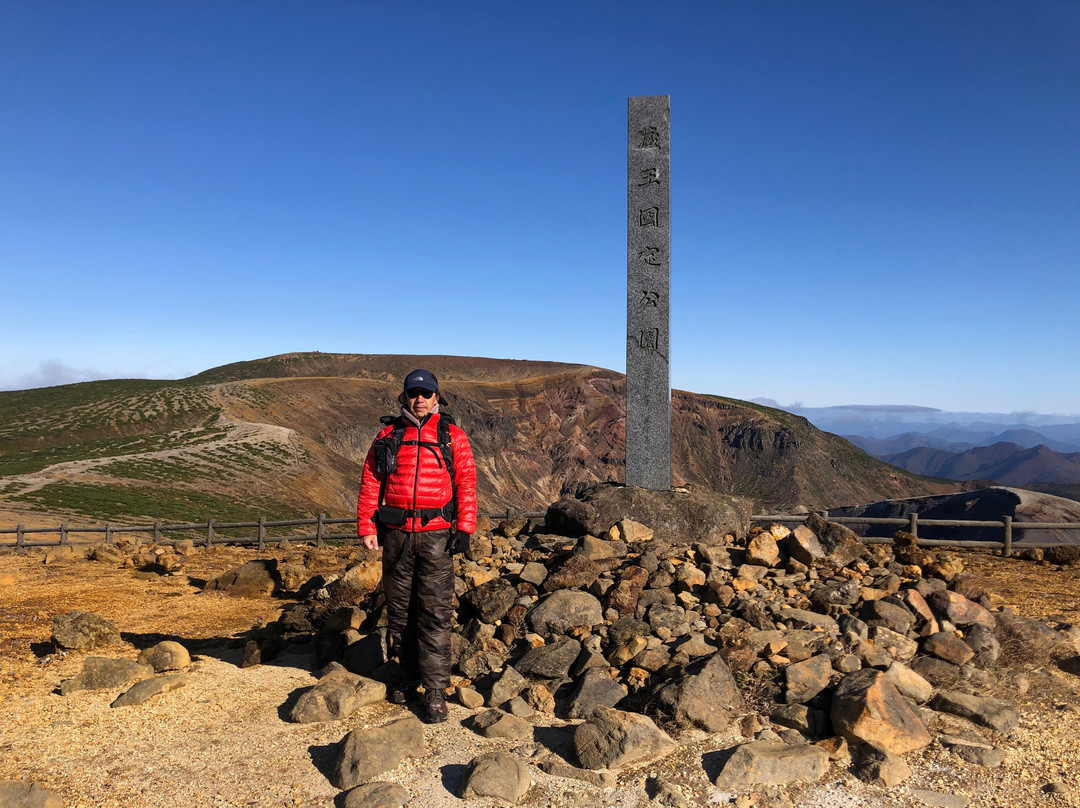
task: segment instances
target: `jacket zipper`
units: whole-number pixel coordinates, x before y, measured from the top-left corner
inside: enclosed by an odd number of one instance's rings
[[[415,515],[417,510],[418,498],[418,492],[419,468],[421,460],[421,454],[422,428],[430,414],[417,425],[417,453],[414,476],[413,505],[412,509]],[[410,525],[413,530],[409,532],[415,532],[416,523],[419,517],[413,515]]]

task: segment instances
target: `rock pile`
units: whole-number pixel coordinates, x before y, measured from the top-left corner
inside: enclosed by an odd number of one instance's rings
[[[458,794],[509,803],[521,802],[530,788],[532,767],[600,789],[615,784],[613,772],[655,761],[700,738],[733,729],[743,738],[709,773],[716,786],[729,791],[818,780],[839,764],[867,783],[891,788],[911,775],[904,758],[936,742],[965,762],[990,767],[1002,765],[1005,739],[1018,725],[1016,705],[998,698],[1010,658],[1054,658],[1068,674],[1080,674],[1080,627],[1019,617],[976,588],[955,553],[925,550],[914,536],[898,532],[892,544],[866,545],[850,530],[812,515],[801,526],[750,526],[750,503],[737,498],[603,486],[553,505],[543,521],[514,517],[493,527],[484,520],[456,571],[452,649],[457,701],[475,714],[463,725],[484,738],[532,740],[535,722],[575,721],[566,757],[500,751],[479,755],[465,770]],[[300,723],[340,720],[384,696],[401,671],[387,656],[379,554],[360,550],[338,578],[312,577],[302,564],[254,561],[214,579],[207,588],[244,596],[302,592],[278,620],[251,633],[243,664],[263,663],[290,644],[310,647],[321,678],[293,706],[288,719]],[[349,806],[406,804],[408,791],[376,778],[425,752],[424,727],[413,716],[380,727],[350,731],[335,749],[332,780]],[[80,676],[61,684],[62,693],[96,687],[129,688],[112,706],[134,703],[184,684],[190,659],[182,646],[168,641],[143,652],[137,662],[89,657]],[[74,612],[53,623],[56,646],[89,650],[119,641],[114,625]],[[964,719],[966,727],[940,730],[939,712]],[[662,792],[665,805],[681,805],[677,788]]]
[[[81,671],[75,676],[61,681],[58,692],[65,697],[84,690],[100,691],[127,688],[109,705],[115,708],[141,704],[155,697],[184,686],[188,680],[188,674],[183,672],[191,666],[191,658],[186,648],[178,642],[166,640],[141,651],[137,659],[89,656],[84,659]],[[97,614],[77,610],[54,618],[52,642],[56,648],[89,651],[124,644],[114,624]]]
[[[734,751],[713,780],[727,789],[819,779],[834,761],[851,755],[853,774],[871,783],[891,787],[911,774],[902,756],[938,741],[961,758],[988,766],[1001,765],[1001,739],[1018,725],[1015,706],[987,695],[1006,649],[1074,659],[1080,649],[1080,627],[1042,623],[996,607],[988,594],[975,590],[956,554],[928,551],[902,532],[892,545],[867,546],[850,530],[812,515],[794,530],[780,525],[750,528],[748,505],[728,500],[711,511],[726,519],[722,533],[712,524],[677,524],[678,493],[667,494],[652,525],[647,505],[635,500],[632,519],[625,516],[627,489],[610,487],[552,505],[544,522],[515,518],[481,530],[457,570],[453,656],[459,702],[478,713],[470,727],[486,737],[529,737],[533,715],[583,720],[573,736],[579,765],[589,770],[613,770],[654,760],[677,749],[679,737],[721,732],[738,719],[747,742]],[[286,626],[311,625],[318,664],[337,659],[356,675],[391,682],[397,674],[381,633],[377,557],[374,553],[289,613],[280,634],[285,640],[302,638]],[[989,732],[937,736],[926,724],[936,711],[962,717]],[[589,782],[589,771],[569,775]],[[504,784],[506,801],[516,787]],[[476,772],[491,768],[473,761]]]

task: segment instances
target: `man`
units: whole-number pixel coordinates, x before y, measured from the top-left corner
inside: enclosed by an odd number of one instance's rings
[[[428,370],[416,369],[404,379],[400,416],[393,419],[379,432],[367,455],[358,496],[358,532],[365,547],[373,550],[382,542],[383,584],[387,610],[390,652],[402,666],[404,677],[391,691],[390,701],[405,704],[423,683],[425,718],[429,723],[445,721],[448,715],[444,692],[450,686],[452,603],[454,587],[453,554],[466,551],[476,524],[476,472],[471,447],[465,434],[446,413],[441,413],[438,380]]]

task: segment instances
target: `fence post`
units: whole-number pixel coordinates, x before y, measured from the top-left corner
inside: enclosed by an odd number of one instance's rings
[[[23,548],[24,544],[24,525],[20,523],[17,525],[16,532],[16,548]]]
[[[324,542],[323,538],[324,534],[324,525],[325,513],[319,512],[317,520],[316,543],[316,547],[321,548],[324,546]]]
[[[60,545],[64,545],[68,544],[68,527],[67,523],[62,523],[60,526]]]
[[[214,526],[215,520],[209,519],[207,523],[207,528],[206,545],[208,548],[212,546],[214,539]]]
[[[160,544],[162,537],[162,522],[159,520],[155,521],[153,526],[154,536],[154,544]]]
[[[1012,552],[1012,534],[1013,516],[1003,516],[1004,528],[1004,534],[1002,555],[1005,557],[1010,557]]]
[[[909,514],[909,528],[908,532],[913,536],[917,538],[918,536],[918,512],[913,512]]]
[[[112,526],[110,522],[107,522],[105,526],[105,540],[107,544],[111,544],[114,542],[113,535]]]
[[[264,516],[260,516],[258,520],[258,549],[262,552],[265,548],[266,529]]]
[[[507,522],[514,516],[515,512],[513,508],[507,505],[506,518]]]

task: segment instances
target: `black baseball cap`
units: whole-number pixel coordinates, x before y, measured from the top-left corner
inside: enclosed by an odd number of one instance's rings
[[[429,371],[422,369],[416,369],[409,373],[405,378],[403,388],[406,391],[416,388],[420,388],[432,392],[438,392],[438,381],[434,374]]]

